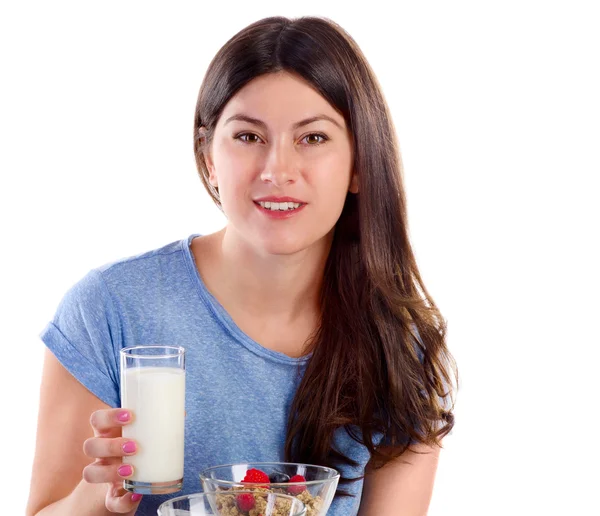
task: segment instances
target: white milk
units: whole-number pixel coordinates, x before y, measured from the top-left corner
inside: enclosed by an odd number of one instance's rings
[[[124,426],[122,436],[137,441],[137,451],[135,455],[123,458],[123,463],[134,465],[134,475],[129,479],[142,482],[168,482],[183,479],[184,463],[185,382],[185,371],[177,368],[163,367],[128,368],[122,378],[122,407],[133,410],[133,422]]]

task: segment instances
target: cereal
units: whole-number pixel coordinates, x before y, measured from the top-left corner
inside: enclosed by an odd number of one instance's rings
[[[315,516],[319,514],[321,510],[323,503],[323,499],[319,496],[312,496],[308,490],[303,491],[303,492],[296,496],[301,502],[303,502],[307,509],[307,516]]]
[[[217,495],[217,507],[221,516],[266,516],[267,501],[265,493],[271,492],[285,494],[289,494],[286,490],[275,488],[270,489],[242,487],[234,487],[229,490],[220,490],[220,494]],[[298,499],[307,507],[306,516],[319,516],[323,503],[321,496],[312,496],[308,490],[305,490],[294,497]],[[253,508],[248,511],[244,511],[240,510],[240,505],[234,492],[243,490],[255,492],[255,504]],[[287,500],[276,500],[274,510],[269,514],[272,516],[289,516],[291,503]]]
[[[254,506],[247,511],[242,509],[238,500],[238,496],[234,494],[219,494],[216,498],[220,516],[265,516],[267,513],[267,498],[265,495],[269,490],[257,488],[252,490],[254,493]],[[279,499],[275,501],[275,505],[269,514],[272,516],[289,516],[290,512],[291,504],[290,500],[283,500]],[[238,490],[234,487],[233,491]]]

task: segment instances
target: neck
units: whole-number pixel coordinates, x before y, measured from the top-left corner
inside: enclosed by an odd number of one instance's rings
[[[326,260],[330,247],[330,242],[317,244],[292,255],[271,255],[259,254],[232,229],[226,228],[215,235],[214,256],[215,271],[220,283],[220,288],[229,294],[229,299],[235,299],[236,305],[242,307],[247,314],[261,319],[272,318],[285,322],[292,322],[309,314],[314,315],[319,313],[320,293]]]

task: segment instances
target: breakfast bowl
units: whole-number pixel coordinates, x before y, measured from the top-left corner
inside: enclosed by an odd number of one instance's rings
[[[259,514],[263,516],[307,516],[306,508],[302,502],[292,496],[255,489],[257,490],[248,490],[209,492],[192,494],[171,499],[161,504],[158,509],[158,516],[253,516]]]
[[[256,490],[289,495],[301,501],[306,507],[306,516],[325,516],[330,506],[336,491],[340,476],[338,472],[334,469],[322,466],[297,463],[273,462],[258,462],[223,465],[210,467],[200,472],[200,478],[204,491],[227,492],[234,492],[244,490]]]

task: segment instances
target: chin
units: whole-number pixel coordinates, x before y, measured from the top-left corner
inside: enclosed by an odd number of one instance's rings
[[[309,235],[305,234],[301,235],[269,235],[262,238],[262,244],[261,248],[263,252],[272,255],[278,255],[282,256],[289,255],[293,255],[311,249],[316,250],[320,248],[328,247],[330,234],[323,235]]]
[[[306,243],[298,240],[300,239],[293,239],[285,240],[273,238],[267,238],[262,241],[261,250],[265,253],[271,255],[293,255],[306,249],[310,245]]]

